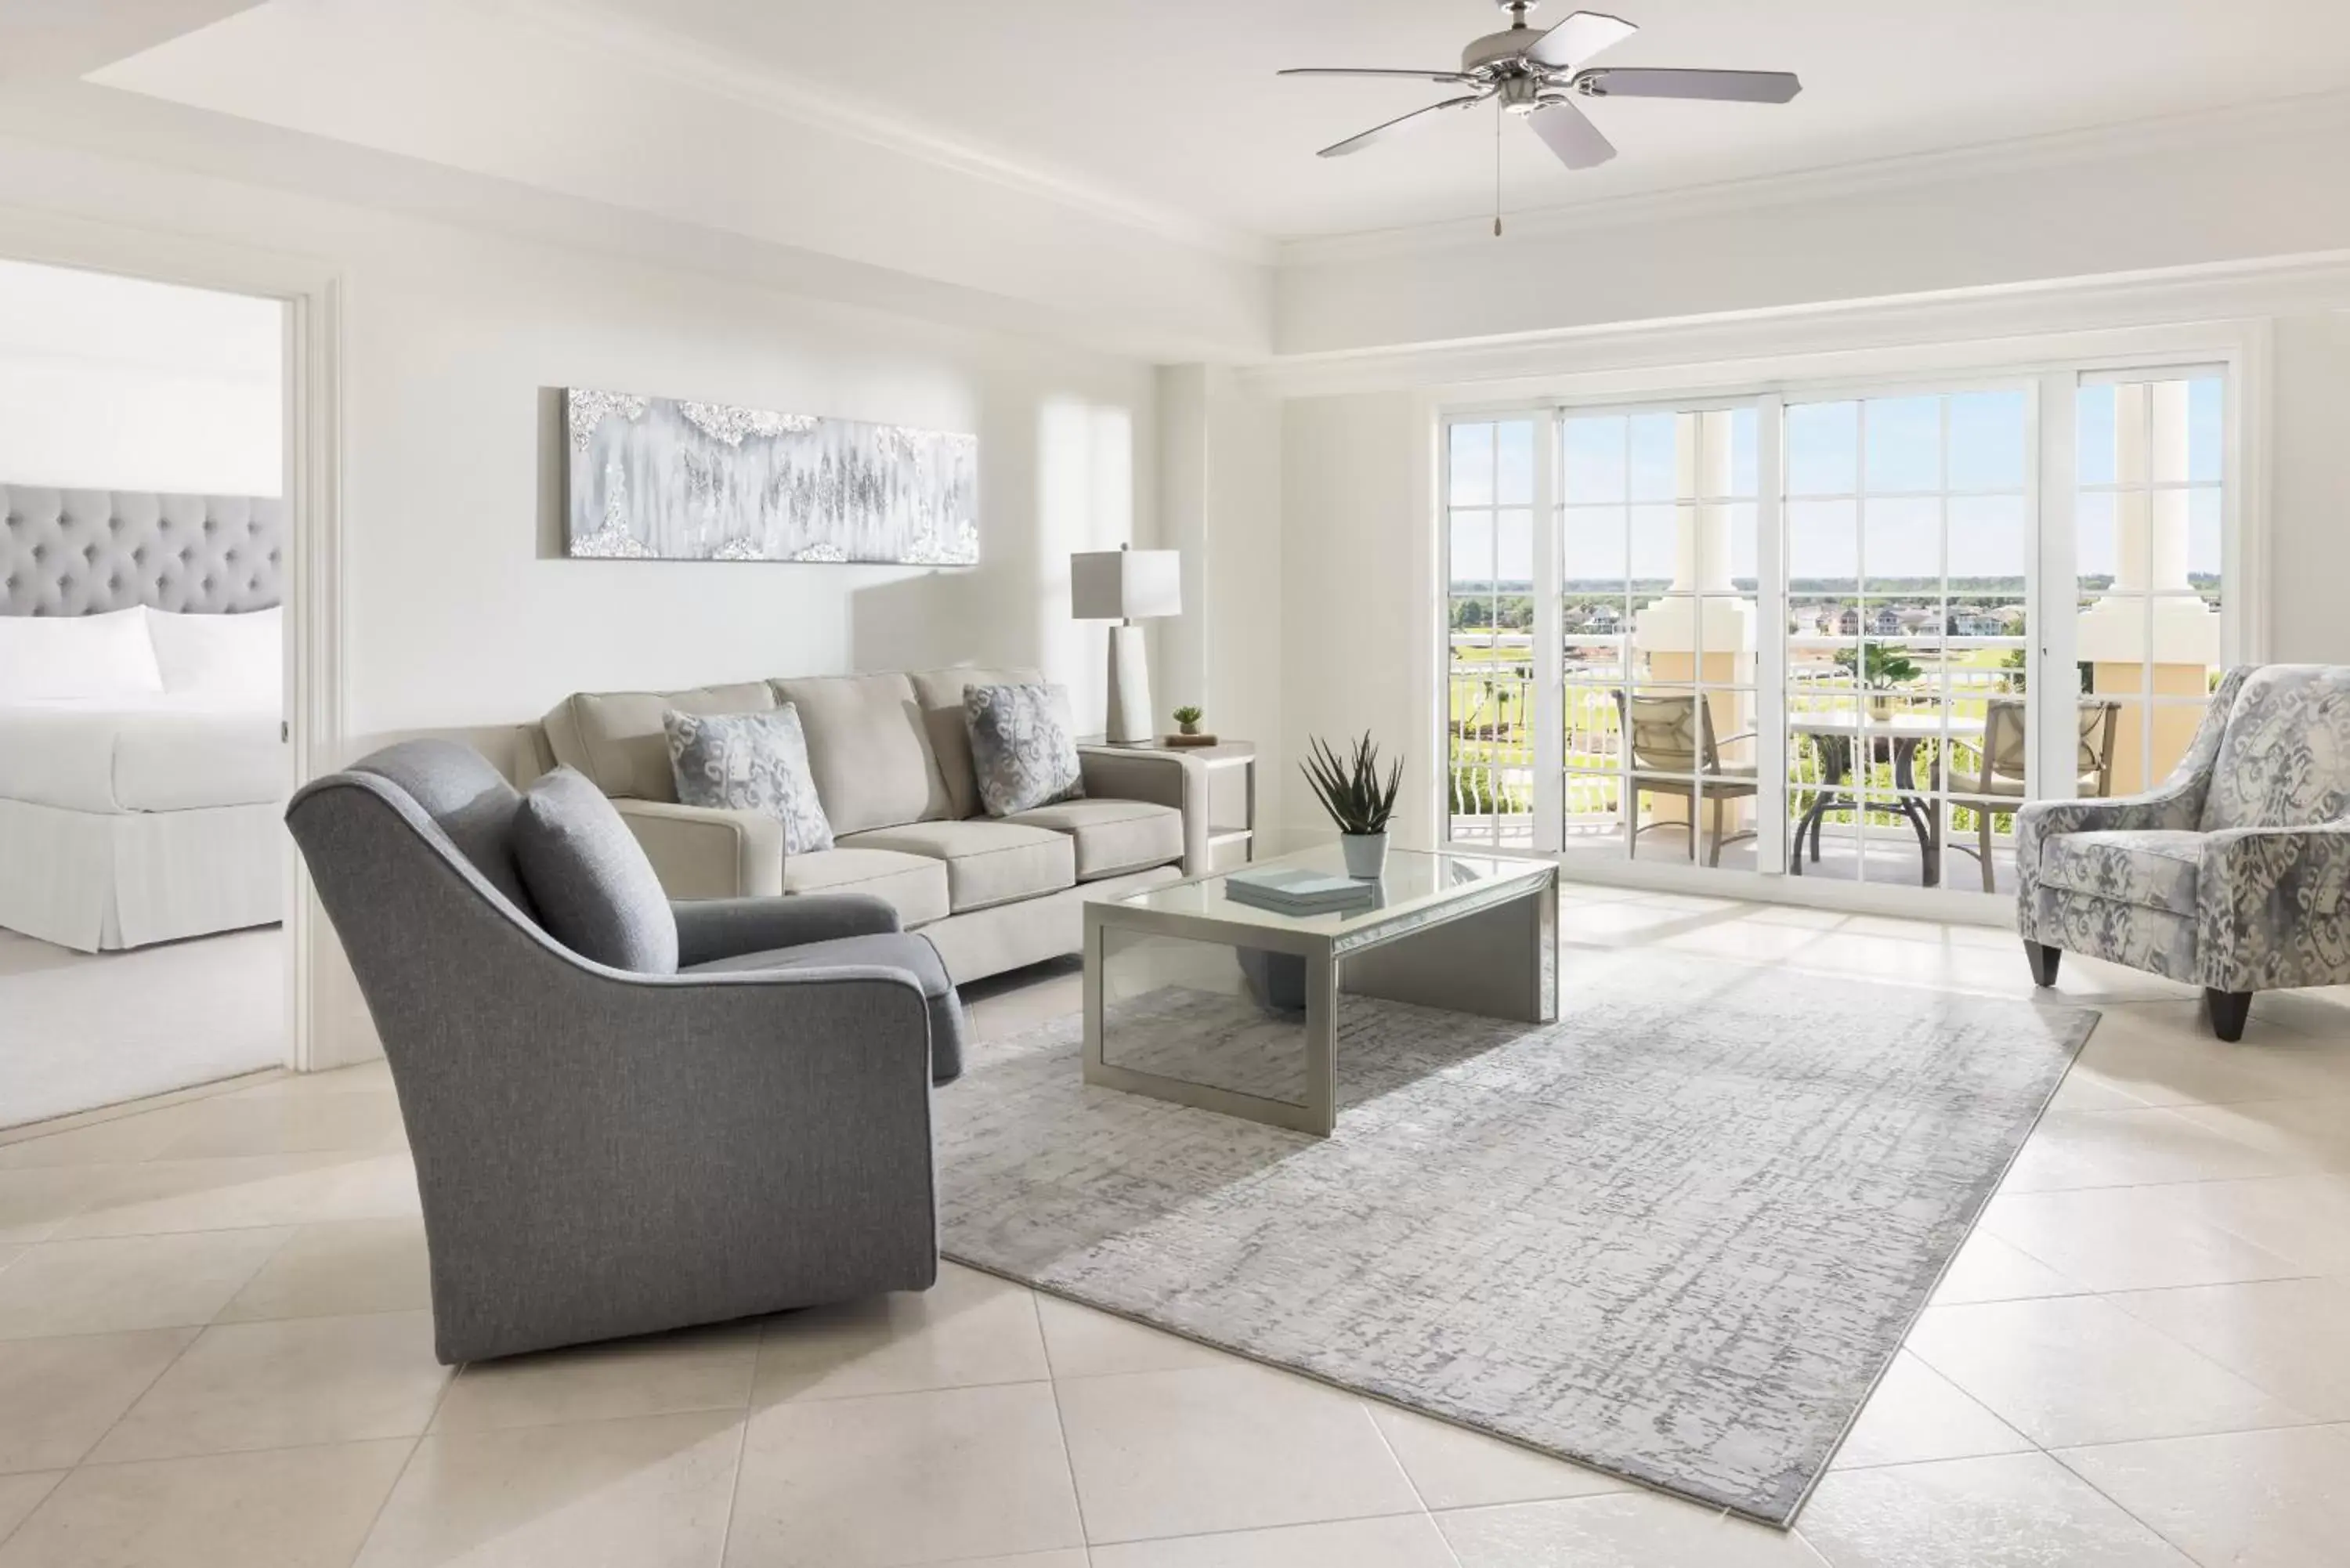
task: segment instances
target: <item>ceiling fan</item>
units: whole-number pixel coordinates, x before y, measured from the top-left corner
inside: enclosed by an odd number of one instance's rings
[[[1470,89],[1319,150],[1325,159],[1352,153],[1440,109],[1466,109],[1498,99],[1500,109],[1519,115],[1567,168],[1579,170],[1596,166],[1615,157],[1617,150],[1571,99],[1624,97],[1784,103],[1799,93],[1801,83],[1794,73],[1714,69],[1589,67],[1585,62],[1638,30],[1634,25],[1613,16],[1579,10],[1545,31],[1528,27],[1527,14],[1540,0],[1496,0],[1513,17],[1509,28],[1476,39],[1463,50],[1459,69],[1299,67],[1282,70],[1281,75],[1419,78]]]

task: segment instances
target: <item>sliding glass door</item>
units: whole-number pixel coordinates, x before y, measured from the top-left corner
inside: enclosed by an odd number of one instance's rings
[[[2221,661],[2227,532],[2225,377],[2220,370],[2116,372],[2072,367],[1977,383],[1846,392],[1778,390],[1703,403],[1539,410],[1447,421],[1444,462],[1446,827],[1453,842],[1561,855],[1585,866],[1677,865],[1733,877],[1802,877],[1814,885],[1912,888],[1919,904],[2013,891],[2013,812],[2026,799],[2125,793],[2160,779],[2183,751]]]
[[[2012,885],[2005,798],[2023,799],[2027,780],[2033,540],[2029,493],[2030,392],[2020,387],[1794,403],[1785,408],[1785,719],[1789,798],[1787,870],[1795,875],[1910,887],[1990,889]]]

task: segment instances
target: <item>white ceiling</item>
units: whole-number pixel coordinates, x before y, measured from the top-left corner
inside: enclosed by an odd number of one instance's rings
[[[1491,0],[901,0],[882,5],[820,0],[582,0],[635,25],[663,29],[789,83],[799,93],[893,117],[917,132],[1247,234],[1285,239],[1479,215],[1492,202],[1496,126],[1488,113],[1446,115],[1349,159],[1317,161],[1314,149],[1444,95],[1432,83],[1276,80],[1285,65],[1448,66],[1469,39],[1506,23]],[[1614,101],[1592,109],[1623,154],[1614,164],[1579,175],[1559,169],[1520,126],[1503,128],[1503,201],[1516,211],[1999,141],[2318,91],[2350,84],[2350,4],[2334,0],[1599,0],[1644,29],[1606,57],[1608,63],[1797,70],[1806,91],[1788,107]],[[1575,7],[1547,0],[1534,19],[1547,25]]]

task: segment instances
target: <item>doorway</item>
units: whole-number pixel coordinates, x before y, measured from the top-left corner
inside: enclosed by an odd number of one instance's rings
[[[295,778],[287,612],[299,559],[289,493],[289,308],[284,300],[35,261],[0,261],[0,1129],[286,1064],[295,1054],[288,1010],[290,874],[280,815]]]

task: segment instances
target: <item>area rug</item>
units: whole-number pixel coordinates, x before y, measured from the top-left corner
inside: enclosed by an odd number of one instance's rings
[[[977,1050],[964,1077],[936,1098],[943,1251],[956,1261],[1249,1356],[1773,1524],[1788,1525],[2096,1021],[2089,1011],[1652,954],[1571,954],[1558,1024],[1536,1027],[1348,997],[1341,1009],[1339,1129],[1327,1141],[1081,1084],[1076,1017]],[[1128,1021],[1215,1049],[1234,1035],[1236,998],[1171,989],[1129,1002]]]

